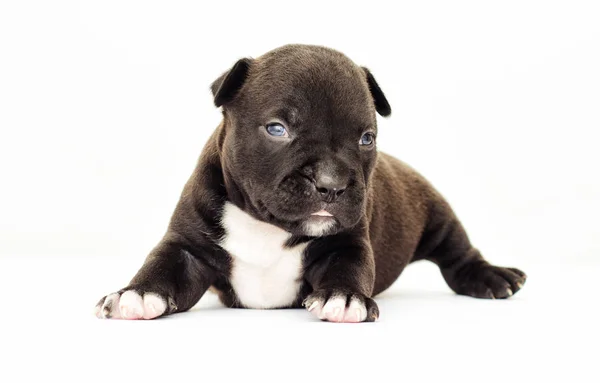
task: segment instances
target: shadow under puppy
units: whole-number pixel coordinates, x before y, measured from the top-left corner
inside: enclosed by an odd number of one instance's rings
[[[340,52],[323,47],[304,45],[286,45],[255,59],[243,58],[211,85],[215,106],[222,107],[223,119],[205,146],[193,173],[185,186],[165,234],[128,286],[101,299],[95,310],[99,318],[149,319],[190,309],[209,288],[216,291],[225,306],[264,309],[304,306],[320,319],[336,322],[376,321],[380,314],[372,297],[386,289],[394,282],[408,263],[424,258],[436,263],[450,288],[457,293],[480,298],[506,298],[518,292],[527,277],[518,269],[490,265],[471,244],[461,224],[444,198],[420,175],[404,163],[376,150],[377,115],[388,116],[392,111],[384,94],[368,69],[358,66]]]

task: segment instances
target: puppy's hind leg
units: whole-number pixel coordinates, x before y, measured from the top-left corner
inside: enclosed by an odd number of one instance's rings
[[[213,271],[190,253],[180,243],[165,238],[149,255],[141,268],[131,281],[127,287],[104,297],[97,303],[95,310],[97,318],[132,319],[151,319],[176,312],[186,311],[198,302],[201,297],[211,285],[214,279]]]
[[[446,203],[442,203],[440,206],[436,206],[437,214],[431,214],[428,227],[417,250],[415,260],[422,259],[427,259],[437,264],[449,287],[458,294],[490,299],[507,298],[513,295],[522,288],[527,278],[524,272],[515,268],[507,268],[491,265],[485,260],[477,249],[473,247],[462,225]]]

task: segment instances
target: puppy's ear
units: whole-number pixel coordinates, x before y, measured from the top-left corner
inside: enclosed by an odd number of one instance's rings
[[[245,81],[248,71],[253,60],[248,58],[244,58],[237,61],[230,70],[224,73],[211,84],[211,89],[214,99],[214,104],[219,107],[231,101],[235,96]]]
[[[376,110],[380,115],[386,117],[391,114],[391,108],[383,92],[374,77],[371,73],[366,67],[362,67],[362,68],[366,74],[367,78],[368,85],[375,104]]]

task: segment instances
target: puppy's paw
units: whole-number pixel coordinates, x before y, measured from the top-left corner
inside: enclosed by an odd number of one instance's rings
[[[455,273],[454,278],[453,289],[459,294],[471,296],[478,298],[499,299],[509,298],[522,288],[527,278],[526,274],[520,270],[515,268],[504,268],[484,263],[482,264],[469,264],[465,265]]]
[[[312,293],[304,300],[303,304],[307,309],[310,312],[320,319],[332,322],[357,323],[358,322],[372,322],[377,320],[379,316],[379,312],[378,307],[374,300],[361,294],[353,293],[347,291],[335,289],[327,289],[325,290],[318,290]]]
[[[178,309],[172,299],[156,293],[137,289],[125,289],[118,292],[110,294],[102,298],[95,307],[95,313],[98,318],[105,319],[126,319],[130,320],[143,319],[153,319]]]

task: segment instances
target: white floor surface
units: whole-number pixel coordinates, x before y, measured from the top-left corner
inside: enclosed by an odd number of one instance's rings
[[[213,294],[207,294],[191,312],[152,321],[99,320],[93,316],[93,307],[101,296],[121,287],[137,269],[142,259],[113,257],[100,258],[0,257],[0,283],[3,293],[1,340],[0,346],[3,382],[53,382],[176,381],[285,381],[402,382],[439,381],[450,382],[541,381],[545,379],[574,382],[598,382],[599,349],[597,278],[600,264],[564,267],[560,265],[516,264],[529,274],[529,280],[523,290],[511,299],[491,301],[456,296],[448,289],[435,266],[424,262],[409,266],[396,284],[377,299],[381,312],[380,322],[368,324],[335,324],[317,321],[305,310],[238,310],[223,308]]]

